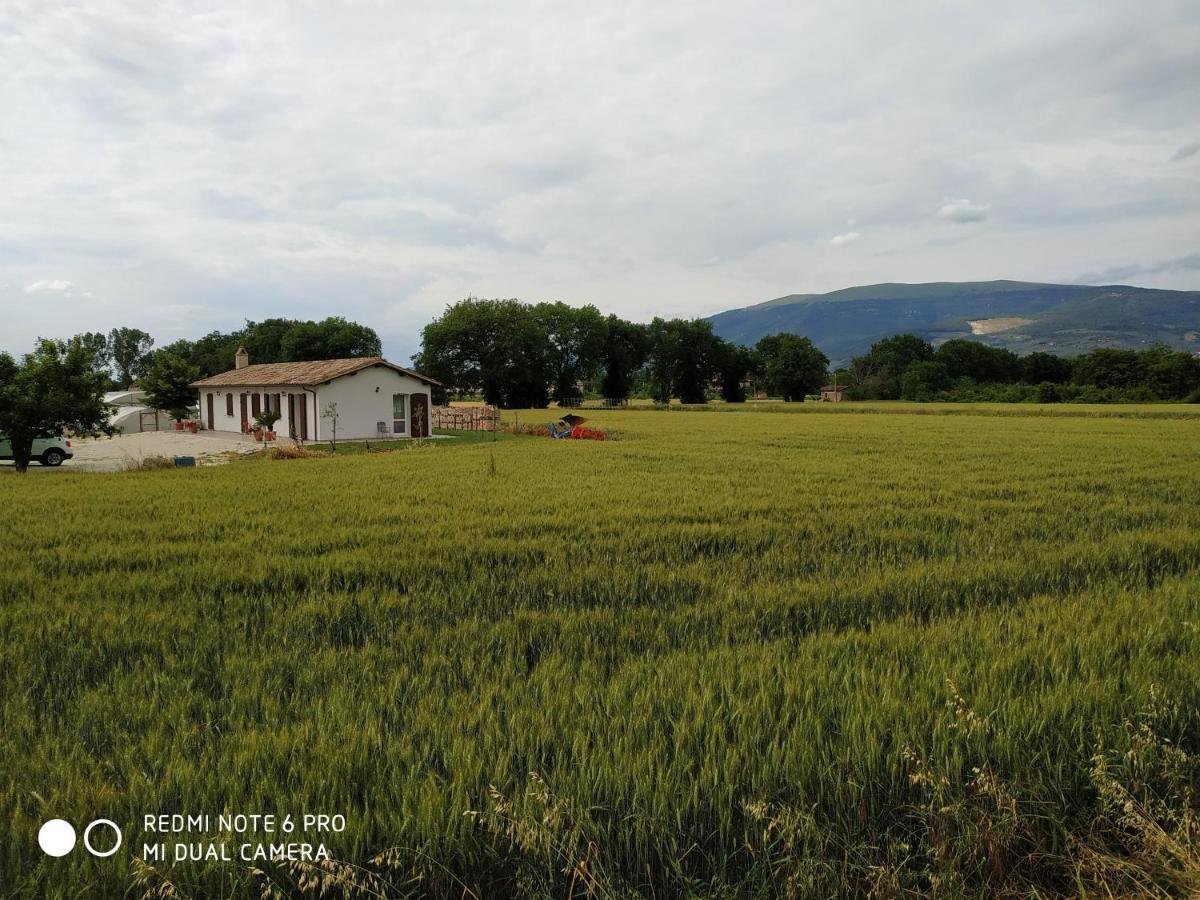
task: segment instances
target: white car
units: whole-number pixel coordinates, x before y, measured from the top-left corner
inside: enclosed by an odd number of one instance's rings
[[[64,461],[73,457],[70,440],[61,436],[38,438],[33,441],[31,459],[37,461],[44,466],[55,467],[61,465]],[[5,435],[0,435],[0,460],[9,460],[13,458],[11,443]]]

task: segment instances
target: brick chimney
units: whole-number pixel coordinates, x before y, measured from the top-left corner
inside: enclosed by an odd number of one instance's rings
[[[249,361],[248,354],[244,347],[240,346],[239,347],[235,355],[235,369],[241,369],[249,365]]]

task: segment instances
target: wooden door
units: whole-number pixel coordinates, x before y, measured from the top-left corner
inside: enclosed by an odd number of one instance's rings
[[[241,429],[244,434],[247,430],[249,422],[247,408],[247,395],[243,392],[240,396],[240,407]]]
[[[299,414],[300,428],[300,439],[306,442],[309,438],[308,425],[308,417],[307,413],[308,407],[306,393],[300,396]]]
[[[296,410],[295,395],[289,393],[288,398],[288,412],[289,434],[294,439],[298,436],[296,418]]]
[[[428,407],[427,394],[412,394],[410,398],[410,436],[416,438],[424,438],[429,436],[428,423]]]
[[[207,401],[207,412],[208,424],[207,426],[209,430],[214,430],[214,397],[212,392],[206,393]]]

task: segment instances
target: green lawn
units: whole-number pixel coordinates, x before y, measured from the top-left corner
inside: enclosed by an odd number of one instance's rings
[[[1097,416],[914,414],[888,407],[886,415],[593,411],[590,423],[622,433],[612,443],[471,435],[400,452],[289,460],[260,459],[201,469],[5,478],[0,484],[8,536],[0,547],[0,808],[0,896],[120,896],[132,884],[145,813],[318,812],[347,816],[345,832],[289,838],[324,841],[336,859],[364,867],[324,873],[336,886],[373,876],[376,895],[447,897],[808,897],[813,896],[1182,895],[1197,889],[1195,798],[1200,778],[1200,419],[1144,417],[1114,406]],[[260,897],[267,876],[293,897],[303,868],[239,861],[153,864],[185,897]],[[39,823],[55,815],[80,824],[101,816],[122,823],[127,846],[110,859],[44,856],[35,844]]]

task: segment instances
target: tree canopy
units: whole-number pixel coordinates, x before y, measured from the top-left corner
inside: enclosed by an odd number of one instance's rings
[[[196,390],[189,385],[200,377],[199,369],[175,353],[167,350],[160,350],[154,354],[146,374],[141,381],[141,388],[145,391],[150,405],[158,409],[169,410],[178,421],[184,419],[187,409],[196,401]]]
[[[108,375],[96,369],[93,352],[78,337],[67,341],[40,339],[32,352],[18,361],[8,354],[0,352],[0,432],[10,441],[16,470],[23,473],[28,469],[34,439],[65,434],[94,435],[112,433],[107,420],[113,409],[102,398],[108,387]]]
[[[806,395],[817,392],[823,384],[830,360],[806,337],[789,333],[781,333],[761,338],[755,348],[759,358],[764,385],[769,393],[781,397],[786,401],[803,401]]]

